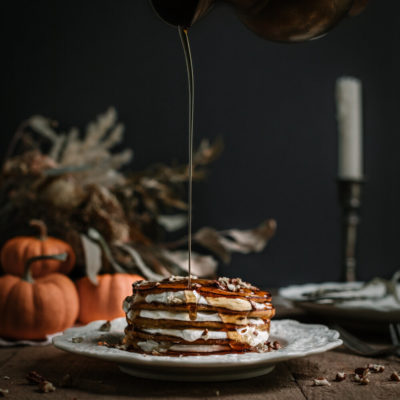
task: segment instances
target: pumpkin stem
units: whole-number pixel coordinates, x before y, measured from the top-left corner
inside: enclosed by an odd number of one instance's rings
[[[30,226],[38,228],[39,232],[39,239],[42,240],[46,240],[48,235],[48,231],[47,226],[44,221],[38,219],[34,219],[29,222],[29,224]]]
[[[31,273],[31,264],[37,261],[42,260],[53,260],[66,261],[68,257],[68,253],[60,253],[62,254],[48,255],[43,255],[37,256],[30,258],[26,261],[25,270],[24,277],[23,275],[23,280],[27,281],[28,282],[33,284],[34,280]]]

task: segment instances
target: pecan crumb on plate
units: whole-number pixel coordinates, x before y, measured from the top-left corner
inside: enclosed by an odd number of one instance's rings
[[[108,332],[110,331],[111,327],[111,323],[108,319],[106,322],[102,324],[99,328],[99,331]]]
[[[270,345],[272,350],[277,350],[281,349],[282,346],[281,345],[278,341],[275,341]],[[270,343],[269,341],[268,343]]]

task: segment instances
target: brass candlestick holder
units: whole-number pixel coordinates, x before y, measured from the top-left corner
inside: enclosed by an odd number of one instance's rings
[[[360,216],[362,192],[363,186],[365,183],[365,178],[338,178],[339,198],[342,208],[343,217],[342,232],[342,243],[343,271],[345,282],[352,282],[356,280],[356,274],[357,260],[356,256],[357,250],[358,228],[360,221]]]

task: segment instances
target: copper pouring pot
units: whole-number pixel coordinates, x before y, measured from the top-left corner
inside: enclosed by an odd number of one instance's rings
[[[174,26],[180,26],[188,28],[209,12],[214,5],[218,2],[224,1],[234,8],[240,20],[251,30],[259,36],[268,40],[283,42],[299,42],[321,37],[347,15],[356,15],[364,9],[369,0],[149,0],[155,11],[163,21]]]

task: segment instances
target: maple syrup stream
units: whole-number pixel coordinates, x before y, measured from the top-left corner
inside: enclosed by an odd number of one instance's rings
[[[192,250],[192,195],[193,161],[193,147],[194,105],[194,76],[192,59],[188,34],[188,29],[180,26],[179,25],[178,30],[184,52],[187,70],[188,84],[189,112],[189,129],[188,152],[189,157],[188,164],[188,238],[188,287],[191,288],[191,272]]]

